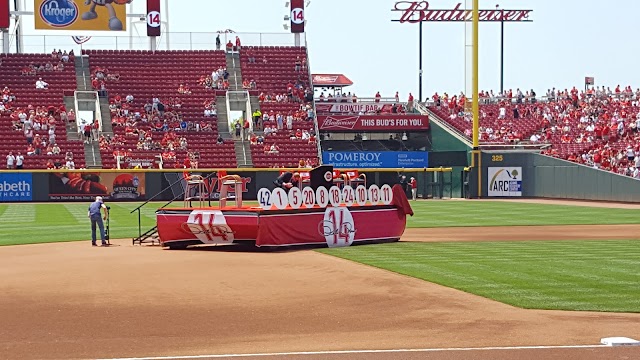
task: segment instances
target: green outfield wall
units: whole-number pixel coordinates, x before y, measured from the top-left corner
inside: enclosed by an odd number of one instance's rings
[[[473,194],[485,198],[497,198],[520,197],[610,201],[635,203],[640,202],[640,181],[632,178],[558,159],[534,153],[522,152],[482,152],[480,182],[478,182],[477,173],[473,173],[470,179],[470,189]]]

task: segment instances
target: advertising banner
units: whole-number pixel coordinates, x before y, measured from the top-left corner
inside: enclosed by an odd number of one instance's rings
[[[32,201],[32,197],[33,182],[31,173],[0,173],[0,202]]]
[[[290,11],[291,9],[290,19],[291,33],[305,33],[305,21],[304,4],[304,0],[290,0]]]
[[[319,113],[327,112],[334,113],[353,113],[351,114],[378,112],[391,113],[393,103],[341,103],[329,102],[325,103],[321,102],[316,102],[316,111]]]
[[[397,1],[391,11],[401,13],[400,19],[394,19],[391,21],[403,23],[434,22],[467,22],[472,20],[472,10],[460,2],[452,8],[443,9],[433,8],[431,5],[436,2],[422,1]],[[530,16],[533,10],[527,9],[501,9],[497,4],[495,9],[479,9],[479,22],[531,22]]]
[[[34,0],[34,6],[35,28],[38,30],[68,30],[91,31],[126,31],[126,5],[132,2],[131,0]]]
[[[145,200],[145,173],[86,173],[68,172],[66,173],[53,173],[49,174],[49,200],[64,201],[71,201],[75,200],[90,201],[96,196],[101,196],[107,200]]]
[[[428,167],[428,152],[423,151],[383,152],[362,151],[360,152],[343,152],[325,151],[322,153],[323,159],[323,164],[332,165],[338,168],[358,168],[362,169],[371,168],[424,168]]]
[[[513,167],[509,168],[503,167],[488,167],[488,197],[518,197],[522,196],[522,167]]]
[[[147,0],[147,13],[146,17],[147,25],[147,36],[156,37],[161,35],[161,21],[160,4],[160,0]]]
[[[312,74],[312,85],[315,87],[344,87],[353,85],[353,82],[343,74]]]
[[[10,26],[10,9],[9,0],[0,0],[0,29],[8,29]]]
[[[420,115],[368,115],[354,116],[342,115],[328,116],[318,115],[319,129],[327,131],[366,131],[370,132],[389,131],[408,131],[425,130],[429,129],[429,120],[428,116]]]

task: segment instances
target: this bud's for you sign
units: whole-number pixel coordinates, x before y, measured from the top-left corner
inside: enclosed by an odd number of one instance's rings
[[[378,131],[423,131],[429,129],[429,121],[428,116],[418,115],[390,115],[380,116],[372,115],[370,116],[365,115],[361,116],[318,116],[319,130],[336,131],[369,131],[373,132]]]

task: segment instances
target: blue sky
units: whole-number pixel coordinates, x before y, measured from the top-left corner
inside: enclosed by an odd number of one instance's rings
[[[496,4],[508,9],[533,9],[532,23],[506,23],[505,28],[505,88],[535,89],[540,96],[550,87],[565,88],[575,85],[583,88],[584,76],[595,76],[596,85],[631,85],[635,88],[640,85],[640,72],[635,70],[640,48],[637,39],[637,15],[640,11],[640,0],[622,0],[607,2],[588,0],[518,0],[488,1],[480,0],[481,8],[493,9]],[[356,84],[348,89],[361,97],[370,96],[379,91],[385,96],[391,96],[398,90],[403,98],[411,91],[416,97],[418,93],[418,24],[390,22],[400,14],[390,12],[395,0],[312,0],[306,12],[311,70],[315,73],[344,73]],[[169,0],[171,32],[212,32],[231,28],[238,32],[283,32],[283,16],[288,13],[283,0]],[[424,95],[431,95],[434,91],[456,93],[465,88],[465,31],[463,23],[425,23],[424,28]],[[480,88],[499,90],[500,23],[484,23],[480,29]],[[432,8],[453,8],[460,0],[434,0],[429,3]],[[145,1],[134,0],[134,12],[145,12]],[[25,21],[25,34],[38,34],[33,30],[33,19]],[[196,38],[204,44],[211,37],[204,35]],[[146,29],[139,24],[138,31],[143,35]],[[32,0],[26,0],[32,8]]]

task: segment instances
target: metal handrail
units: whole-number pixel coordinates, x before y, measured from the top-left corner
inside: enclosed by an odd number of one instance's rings
[[[185,179],[181,177],[178,180],[173,182],[140,205],[134,209],[130,211],[130,215],[131,214],[137,211],[138,215],[138,227],[139,233],[138,237],[142,236],[141,227],[141,208],[143,207],[170,188]],[[184,189],[183,192],[172,199],[159,208],[162,209],[169,205],[179,198],[184,196]],[[204,181],[213,175],[218,173],[214,172],[203,178]],[[210,195],[209,197],[209,206],[210,204]]]

